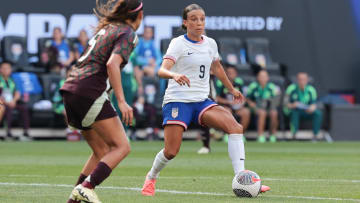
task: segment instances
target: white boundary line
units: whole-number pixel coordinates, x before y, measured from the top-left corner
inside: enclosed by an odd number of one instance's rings
[[[343,201],[347,201],[360,202],[360,199],[340,198],[321,197],[305,196],[299,196],[277,195],[265,195],[265,197],[279,198],[294,199],[299,199],[320,200],[326,200]],[[73,185],[61,184],[57,184],[35,183],[18,183],[4,182],[0,182],[0,186],[22,186],[43,187],[56,187],[67,188],[71,188],[75,187]],[[169,193],[174,194],[200,195],[219,196],[232,196],[229,194],[220,193],[202,192],[192,192],[184,191],[168,190],[158,189],[157,192]],[[106,186],[98,187],[100,189],[124,190],[133,191],[141,191],[141,188],[125,187]]]
[[[337,182],[350,183],[360,183],[360,180],[339,179],[299,179],[279,178],[262,178],[262,180],[267,181],[282,181],[287,182],[285,181],[292,182],[334,182],[339,183]],[[162,176],[158,178],[161,179],[230,179],[232,178],[217,176],[219,177],[203,176],[182,176],[178,177],[166,176]],[[77,178],[74,176],[57,176],[37,175],[16,174],[13,174],[9,175],[0,175],[0,177],[18,177],[23,178],[21,177],[27,178],[25,177],[42,178],[54,177],[63,178]],[[128,178],[135,179],[133,178],[138,178],[142,179],[145,177],[137,176],[112,176],[112,178],[124,178],[124,179]]]

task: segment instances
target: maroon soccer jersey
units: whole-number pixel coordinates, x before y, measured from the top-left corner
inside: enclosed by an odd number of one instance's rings
[[[130,55],[136,44],[137,40],[136,34],[130,26],[125,24],[116,24],[118,25],[111,24],[101,30],[89,41],[89,45],[79,59],[76,65],[72,67],[70,74],[63,86],[61,90],[70,92],[82,96],[95,99],[102,95],[104,91],[106,91],[109,86],[107,81],[108,79],[107,68],[106,64],[112,53],[120,54],[123,60],[120,68],[123,68],[127,63]]]

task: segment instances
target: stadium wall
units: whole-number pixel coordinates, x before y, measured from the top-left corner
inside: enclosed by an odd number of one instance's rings
[[[320,95],[324,95],[330,90],[337,90],[352,89],[357,91],[357,101],[360,101],[360,86],[358,80],[360,60],[358,56],[360,49],[360,33],[357,27],[359,23],[355,0],[305,0],[297,1],[275,0],[230,0],[216,1],[202,0],[192,1],[188,0],[176,1],[144,0],[145,6],[146,23],[155,27],[155,34],[158,40],[171,36],[173,27],[178,26],[181,22],[182,9],[189,4],[195,2],[204,7],[208,16],[207,21],[207,34],[215,39],[221,36],[236,36],[242,39],[250,37],[267,37],[271,43],[271,50],[274,61],[282,63],[289,67],[289,74],[293,75],[300,71],[309,72],[315,79],[315,85],[320,89]],[[37,0],[27,1],[19,0],[3,1],[0,10],[0,38],[6,35],[18,35],[27,36],[29,52],[35,53],[37,49],[36,44],[37,38],[50,36],[53,26],[61,26],[69,38],[76,36],[79,29],[86,28],[90,34],[92,28],[88,24],[96,25],[96,18],[91,15],[92,9],[95,5],[95,0],[72,1],[68,0],[59,1]]]

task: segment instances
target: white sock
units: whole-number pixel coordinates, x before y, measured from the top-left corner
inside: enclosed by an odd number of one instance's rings
[[[230,159],[231,159],[235,175],[236,174],[244,169],[245,171],[245,166],[244,162],[245,158],[245,152],[243,140],[243,134],[230,134],[228,141],[228,151]]]
[[[170,160],[167,159],[164,154],[164,149],[162,149],[156,156],[151,169],[149,173],[148,174],[148,178],[152,179],[156,179],[159,175],[160,171],[167,165]]]

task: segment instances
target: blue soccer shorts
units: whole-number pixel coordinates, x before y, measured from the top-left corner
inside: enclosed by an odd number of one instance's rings
[[[201,126],[201,118],[204,112],[209,109],[213,107],[218,105],[213,101],[209,99],[206,100],[201,102],[182,103],[184,102],[171,102],[164,105],[162,110],[163,116],[163,126],[170,124],[174,124],[183,126],[185,130],[187,129],[188,125],[192,122],[198,122]]]

